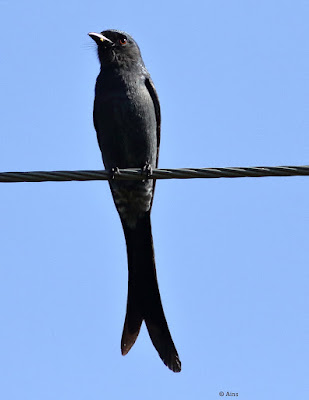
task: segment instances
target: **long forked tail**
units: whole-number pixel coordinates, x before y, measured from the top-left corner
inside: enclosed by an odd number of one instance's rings
[[[123,221],[123,227],[127,245],[128,265],[129,273],[128,290],[127,309],[121,343],[121,350],[123,355],[127,354],[135,342],[139,333],[142,322],[144,319],[152,342],[163,362],[174,372],[180,372],[181,368],[181,364],[167,324],[162,305],[157,281],[151,227],[149,211],[139,220],[134,228],[129,227]]]

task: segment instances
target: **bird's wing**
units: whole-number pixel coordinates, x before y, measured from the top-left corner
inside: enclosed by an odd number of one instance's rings
[[[156,168],[158,165],[158,159],[160,142],[161,122],[161,118],[160,105],[157,92],[152,81],[150,77],[146,77],[145,84],[147,88],[152,99],[154,105],[156,118],[157,126],[157,151]]]

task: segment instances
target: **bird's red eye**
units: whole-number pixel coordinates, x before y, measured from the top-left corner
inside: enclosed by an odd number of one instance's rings
[[[119,38],[119,42],[122,46],[127,44],[127,39],[125,38],[121,38],[120,40]]]

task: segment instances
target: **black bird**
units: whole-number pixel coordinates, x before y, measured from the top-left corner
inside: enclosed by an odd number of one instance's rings
[[[124,32],[116,30],[106,30],[100,33],[88,33],[97,44],[101,69],[96,81],[94,107],[94,125],[105,168],[114,171],[118,168],[141,168],[147,171],[157,167],[160,138],[160,129],[161,121],[159,100],[154,85],[142,59],[139,47],[132,37]],[[126,314],[121,343],[122,354],[126,355],[136,341],[141,325],[144,319],[153,344],[162,360],[173,372],[181,371],[181,364],[167,324],[162,305],[156,276],[155,261],[150,217],[155,185],[155,180],[133,181],[113,180],[109,181],[115,205],[119,214],[123,228],[127,247],[128,269],[128,293]]]

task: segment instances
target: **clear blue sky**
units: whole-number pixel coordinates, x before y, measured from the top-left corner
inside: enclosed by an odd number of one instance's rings
[[[123,232],[106,182],[0,184],[1,209],[0,224],[0,399],[9,400],[182,399],[220,399],[219,392],[237,392],[242,400],[300,399],[308,397],[308,287],[309,177],[158,181],[152,216],[159,285],[168,322],[183,365],[181,374],[173,374],[162,363],[152,345],[144,326],[134,347],[126,357],[120,355],[120,339],[124,320],[127,289],[127,264]],[[308,1],[241,0],[191,1],[74,1],[0,0],[0,110],[0,171],[103,169],[92,121],[94,86],[99,67],[94,44],[86,33],[111,28],[126,30],[136,39],[159,94],[163,118],[160,167],[211,167],[309,164],[309,108]]]

